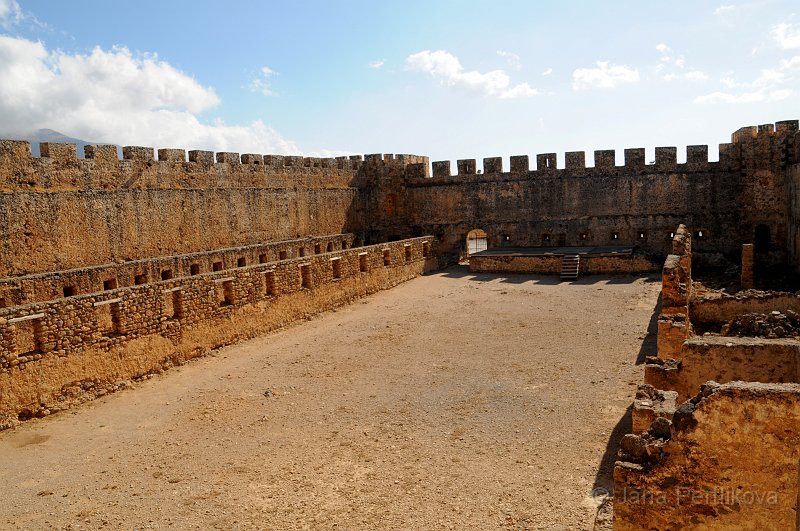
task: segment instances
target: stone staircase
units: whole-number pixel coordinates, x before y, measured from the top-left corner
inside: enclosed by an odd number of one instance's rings
[[[576,254],[572,254],[568,255],[564,255],[562,259],[561,278],[563,280],[575,280],[578,278],[580,263],[580,257]]]

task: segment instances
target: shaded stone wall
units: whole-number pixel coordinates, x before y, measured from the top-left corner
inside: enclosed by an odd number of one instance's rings
[[[800,164],[796,164],[791,169],[789,173],[789,224],[788,247],[790,262],[796,272],[800,273]],[[800,155],[798,155],[796,160],[800,160]],[[800,148],[800,142],[798,142],[798,148]]]
[[[643,148],[625,149],[625,165],[615,166],[615,152],[607,150],[594,152],[594,167],[587,167],[585,152],[567,152],[565,168],[558,168],[555,154],[538,154],[534,171],[528,156],[512,156],[510,171],[504,171],[502,158],[484,158],[481,172],[475,159],[458,160],[454,168],[449,161],[433,162],[432,178],[424,178],[416,168],[408,167],[404,178],[391,177],[376,183],[367,201],[371,217],[368,226],[375,238],[431,233],[440,238],[440,248],[452,262],[462,254],[467,232],[478,227],[487,233],[489,248],[532,246],[633,244],[662,258],[671,252],[672,232],[682,222],[696,235],[695,252],[722,254],[737,262],[743,243],[753,243],[755,227],[763,224],[771,230],[771,245],[762,262],[776,263],[786,259],[788,195],[786,171],[797,159],[798,121],[789,121],[741,129],[732,135],[732,142],[719,147],[719,162],[708,162],[708,146],[688,146],[685,163],[677,163],[677,148],[657,148],[654,162],[648,165]]]

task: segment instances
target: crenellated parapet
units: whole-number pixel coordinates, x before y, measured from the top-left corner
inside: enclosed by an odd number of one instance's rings
[[[86,145],[83,158],[78,157],[75,144],[46,142],[40,144],[40,157],[33,157],[29,141],[0,140],[0,191],[40,191],[187,188],[256,187],[285,183],[286,179],[307,179],[311,182],[346,185],[355,179],[364,165],[378,162],[418,173],[422,177],[427,177],[428,158],[412,155],[359,155],[330,158],[211,151],[129,146],[122,147],[122,160],[118,156],[117,147],[112,145]]]
[[[451,163],[447,161],[437,161],[433,163],[433,179],[453,179],[482,180],[500,178],[532,178],[552,176],[571,177],[628,175],[673,173],[682,174],[726,172],[788,165],[800,161],[800,134],[798,130],[798,120],[742,128],[732,135],[732,142],[718,145],[718,161],[709,161],[709,147],[705,145],[690,145],[686,147],[685,162],[678,163],[678,149],[674,147],[656,147],[654,160],[647,162],[644,148],[630,148],[624,150],[624,165],[616,165],[616,150],[597,150],[593,152],[593,165],[587,165],[587,154],[583,151],[566,152],[564,166],[559,168],[556,153],[544,153],[535,155],[535,168],[530,168],[530,158],[526,155],[510,156],[511,169],[506,174],[501,157],[483,158],[482,170],[475,159],[463,159],[456,162],[456,174],[451,173]]]

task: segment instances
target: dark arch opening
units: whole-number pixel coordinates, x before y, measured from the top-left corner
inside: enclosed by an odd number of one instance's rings
[[[770,229],[767,225],[761,224],[755,227],[754,236],[754,247],[756,253],[764,253],[768,252],[771,244],[771,236]]]

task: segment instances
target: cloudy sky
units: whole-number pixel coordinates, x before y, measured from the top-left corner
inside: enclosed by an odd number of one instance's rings
[[[0,0],[0,134],[13,137],[44,127],[86,140],[121,144],[266,153],[299,153],[325,156],[348,153],[412,153],[432,156],[434,160],[558,152],[561,166],[565,150],[617,149],[619,162],[625,147],[646,147],[650,160],[655,146],[679,146],[679,160],[685,158],[684,145],[725,143],[738,127],[800,117],[800,4],[795,0],[614,2],[505,0],[376,1],[227,1],[47,2]]]

